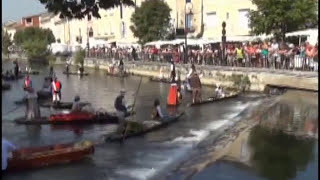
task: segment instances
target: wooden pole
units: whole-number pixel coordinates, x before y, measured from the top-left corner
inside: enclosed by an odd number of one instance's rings
[[[141,84],[142,80],[142,76],[141,76],[139,84],[135,97],[133,105],[132,104],[131,114],[133,114],[133,112],[135,105],[137,97]],[[124,142],[127,131],[127,129],[128,125],[126,123],[126,127],[123,135],[122,144]],[[133,115],[132,119],[132,121],[134,117]]]

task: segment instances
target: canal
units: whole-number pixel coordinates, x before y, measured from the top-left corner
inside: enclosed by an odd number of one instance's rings
[[[8,180],[19,179],[68,179],[72,180],[99,179],[141,180],[148,179],[162,179],[170,173],[175,177],[184,177],[171,172],[179,163],[188,159],[190,155],[194,157],[199,145],[206,141],[210,141],[222,134],[221,129],[232,125],[236,122],[245,118],[247,113],[265,103],[269,98],[262,94],[254,93],[242,94],[236,98],[197,107],[187,108],[186,104],[192,100],[189,93],[183,94],[185,102],[177,108],[167,109],[165,105],[168,93],[169,85],[161,83],[151,82],[146,78],[142,78],[142,83],[137,96],[135,120],[150,120],[151,107],[155,98],[159,98],[167,113],[184,110],[185,114],[179,121],[166,128],[148,134],[144,136],[126,140],[124,144],[110,143],[102,143],[95,148],[95,155],[80,162],[75,163],[16,173],[7,174],[3,178]],[[89,125],[84,127],[74,126],[53,126],[49,125],[31,126],[17,125],[13,123],[13,119],[24,115],[25,106],[18,107],[13,102],[21,99],[24,93],[22,89],[23,79],[15,82],[10,82],[12,90],[2,92],[2,136],[20,147],[37,146],[73,142],[84,140],[101,141],[102,135],[110,133],[116,129],[116,125]],[[81,78],[77,76],[67,76],[62,74],[64,66],[54,66],[58,78],[62,83],[62,101],[72,101],[76,94],[80,95],[82,101],[89,101],[95,109],[101,108],[114,112],[113,103],[121,88],[126,88],[126,97],[129,104],[133,102],[140,78],[134,76],[126,78],[108,77],[101,71],[90,69],[85,70],[91,74]],[[317,140],[312,139],[311,143],[303,144],[304,140],[299,139],[292,142],[294,144],[302,143],[307,149],[293,151],[302,157],[296,161],[303,161],[303,166],[286,157],[284,152],[288,151],[288,147],[294,147],[290,144],[277,147],[277,151],[272,151],[273,147],[279,144],[267,144],[265,149],[270,149],[270,156],[277,158],[274,163],[283,162],[282,166],[290,168],[291,174],[290,179],[300,179],[304,177],[317,178],[318,163],[317,158]],[[194,179],[231,179],[237,178],[248,179],[271,179],[264,174],[271,174],[272,170],[261,172],[261,166],[270,163],[259,159],[245,170],[223,160],[217,162],[210,166],[211,170],[205,169],[192,177]],[[307,117],[299,114],[301,108],[310,108],[309,101],[298,101],[303,106],[285,106],[286,110],[293,108],[290,112],[295,119],[295,126],[290,127],[292,131],[296,129],[305,132],[299,127],[304,125]],[[48,67],[40,66],[33,66],[33,68],[40,71],[40,75],[31,76],[34,86],[38,91],[42,86],[44,78],[48,73]],[[271,137],[260,128],[254,136],[261,138],[252,142],[263,148],[258,142],[262,142],[266,139],[277,139],[275,135]],[[47,108],[41,108],[41,116],[47,116],[58,112]],[[203,97],[211,96],[213,88],[203,87]],[[308,111],[309,115],[313,117],[313,121],[318,122],[318,111]],[[314,100],[318,95],[298,92],[302,99],[310,96]],[[6,62],[2,64],[4,69],[13,67],[11,63]],[[278,122],[283,118],[279,115],[274,117],[273,121]],[[293,94],[285,98],[294,99],[298,96]],[[230,178],[230,171],[236,174]],[[317,101],[312,107],[318,107]],[[265,121],[272,121],[262,116]],[[288,120],[284,124],[292,122]],[[306,152],[313,155],[308,156]],[[255,157],[262,155],[258,153]],[[211,173],[216,171],[220,173]],[[206,144],[201,147],[205,148]]]

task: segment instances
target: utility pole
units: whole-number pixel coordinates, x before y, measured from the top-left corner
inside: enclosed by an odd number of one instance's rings
[[[225,50],[226,38],[225,34],[226,36],[226,30],[225,29],[226,25],[225,21],[223,21],[222,26],[222,62],[225,63]]]

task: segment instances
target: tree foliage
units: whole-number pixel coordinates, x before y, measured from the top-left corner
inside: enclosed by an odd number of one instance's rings
[[[54,13],[55,15],[60,14],[60,18],[66,18],[64,17],[71,18],[81,19],[83,18],[87,15],[92,15],[93,17],[100,18],[99,9],[107,9],[122,5],[126,5],[131,6],[135,5],[133,1],[131,0],[38,0],[45,6],[48,11]]]
[[[79,51],[78,49],[75,55],[75,63],[80,65],[82,68],[84,66],[85,52],[85,50],[80,49]]]
[[[315,0],[252,0],[253,4],[255,4],[258,10],[253,10],[249,12],[249,25],[251,29],[251,33],[257,35],[264,34],[274,34],[276,38],[284,40],[286,31],[287,32],[303,29],[307,27],[311,27],[316,25],[318,21],[318,17],[317,13],[318,9],[318,2]]]
[[[17,31],[14,36],[14,40],[15,44],[21,47],[25,50],[27,55],[29,58],[40,57],[45,55],[48,53],[47,50],[48,45],[54,42],[55,42],[55,38],[51,30],[49,29],[43,29],[35,27],[29,27],[22,30]]]
[[[164,1],[160,0],[149,0],[143,2],[140,7],[138,7],[131,17],[131,20],[133,24],[130,28],[134,34],[134,36],[138,37],[139,39],[139,43],[143,44],[149,41],[152,41],[162,39],[166,37],[170,30],[170,12],[171,10],[168,5]]]
[[[13,45],[12,44],[11,38],[9,33],[3,29],[2,30],[2,53],[5,55],[9,55],[9,49],[8,51],[9,46]]]

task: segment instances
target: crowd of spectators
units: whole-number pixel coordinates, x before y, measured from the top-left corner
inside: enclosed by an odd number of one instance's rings
[[[162,46],[161,48],[157,48],[154,46],[143,47],[143,49],[131,47],[122,48],[110,47],[91,48],[87,53],[88,58],[89,57],[108,59],[121,59],[129,61],[134,61],[138,60],[166,62],[174,61],[176,63],[192,63],[200,65],[232,66],[243,67],[266,68],[303,70],[314,71],[318,71],[318,42],[314,46],[307,42],[302,43],[300,46],[288,43],[279,43],[274,40],[271,42],[266,41],[264,42],[228,43],[227,42],[224,54],[223,53],[221,44],[203,46],[202,48],[198,46],[188,47],[187,57],[185,60],[185,48],[183,45],[171,46]]]

